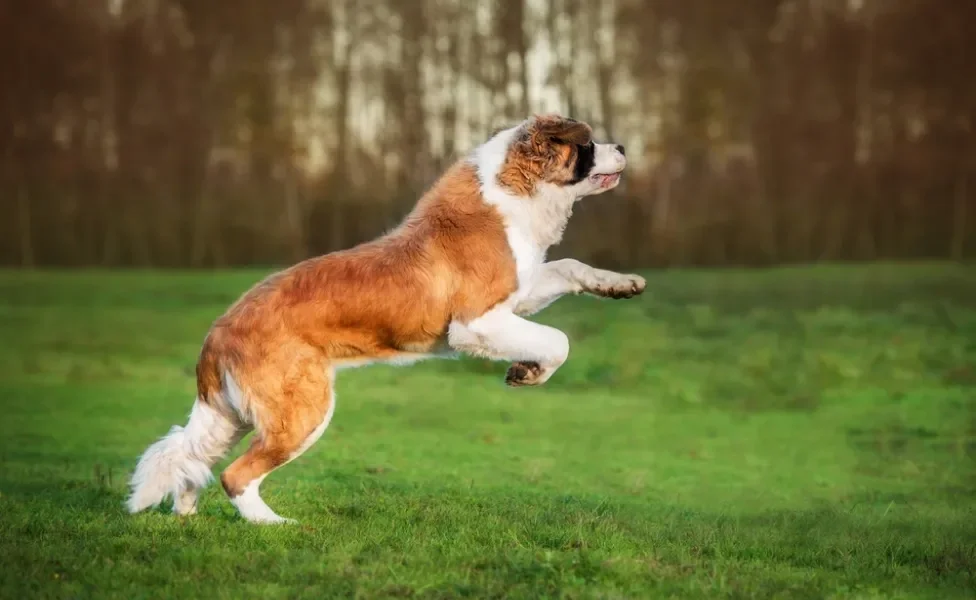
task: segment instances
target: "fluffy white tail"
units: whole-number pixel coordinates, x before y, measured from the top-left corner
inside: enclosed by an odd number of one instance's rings
[[[238,424],[197,399],[193,406],[186,427],[175,426],[162,438],[150,446],[140,458],[130,482],[132,492],[126,503],[131,514],[159,505],[168,495],[174,498],[174,511],[187,514],[195,510],[197,490],[206,486],[213,478],[211,467],[224,456],[240,438],[241,429]]]

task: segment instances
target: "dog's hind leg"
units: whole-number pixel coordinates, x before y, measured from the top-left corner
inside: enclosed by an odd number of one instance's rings
[[[250,405],[255,421],[255,433],[249,448],[222,473],[221,481],[228,496],[243,518],[255,523],[273,523],[294,522],[275,513],[260,497],[259,488],[264,479],[273,471],[301,455],[319,439],[331,421],[335,403],[332,369],[325,367],[320,361],[302,361],[291,365],[286,375],[278,380],[281,385],[269,385],[266,379],[258,390],[250,390]],[[279,392],[274,398],[260,396],[270,393],[272,388]]]

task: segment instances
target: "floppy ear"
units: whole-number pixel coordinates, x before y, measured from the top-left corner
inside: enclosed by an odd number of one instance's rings
[[[592,129],[585,123],[569,118],[556,115],[540,115],[535,117],[529,125],[529,132],[534,146],[539,147],[545,144],[554,142],[559,143],[586,145],[592,140]]]

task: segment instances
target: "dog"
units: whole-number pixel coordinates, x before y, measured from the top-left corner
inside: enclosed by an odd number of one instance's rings
[[[424,358],[462,354],[510,363],[504,381],[510,386],[537,386],[547,382],[569,357],[569,339],[562,331],[527,319],[567,293],[618,299],[642,294],[647,283],[640,276],[597,269],[570,258],[545,262],[547,250],[560,241],[577,200],[616,188],[627,162],[622,145],[594,142],[589,124],[559,115],[537,115],[497,133],[450,167],[426,192],[398,227],[378,238],[352,248],[308,259],[268,277],[246,292],[213,323],[203,343],[196,368],[197,395],[185,427],[175,426],[142,454],[132,476],[127,508],[132,514],[156,506],[171,495],[175,514],[195,514],[199,492],[213,477],[211,468],[253,429],[251,446],[219,476],[225,492],[243,519],[256,523],[294,522],[275,513],[258,495],[265,476],[301,455],[322,436],[334,414],[336,371],[377,362],[405,364]]]

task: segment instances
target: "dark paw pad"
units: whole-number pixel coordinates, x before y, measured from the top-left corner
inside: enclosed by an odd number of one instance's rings
[[[628,299],[640,294],[644,291],[646,284],[641,280],[635,280],[622,285],[607,287],[599,287],[594,292],[596,295],[612,299]]]
[[[542,368],[537,362],[516,362],[511,365],[508,370],[505,379],[506,384],[512,386],[518,386],[530,384],[540,376],[542,372]]]

